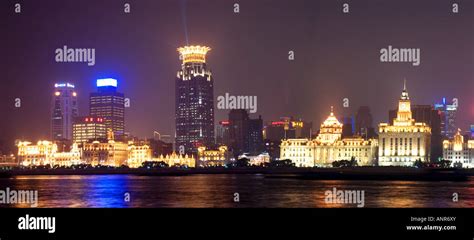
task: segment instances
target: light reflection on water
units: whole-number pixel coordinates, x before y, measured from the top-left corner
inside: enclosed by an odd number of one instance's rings
[[[340,190],[365,190],[365,207],[467,207],[474,208],[474,177],[466,182],[424,182],[402,181],[364,181],[330,180],[319,181],[313,180],[281,179],[272,179],[253,174],[243,175],[204,175],[152,177],[128,175],[97,175],[75,176],[20,176],[10,179],[0,179],[0,190],[4,190],[8,187],[17,190],[38,190],[39,200],[38,207],[91,207],[95,208],[106,207],[116,208],[131,207],[303,207],[355,207],[355,203],[351,205],[341,204],[329,204],[324,201],[324,192],[334,187]],[[452,195],[455,192],[459,194],[459,202],[452,202]],[[234,193],[239,193],[240,203],[234,203]],[[125,201],[125,193],[130,193],[130,202]],[[25,204],[12,206],[15,207],[29,207]],[[1,208],[9,205],[0,204]]]

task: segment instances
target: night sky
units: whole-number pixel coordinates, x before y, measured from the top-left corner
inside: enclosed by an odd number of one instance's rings
[[[188,44],[212,47],[206,60],[213,72],[215,98],[227,92],[232,95],[256,95],[258,99],[258,111],[253,116],[262,115],[264,121],[277,119],[282,116],[297,116],[318,125],[328,114],[333,104],[337,115],[354,113],[361,104],[370,106],[375,124],[388,120],[388,110],[395,108],[406,77],[412,104],[432,104],[443,97],[459,99],[458,126],[466,131],[469,124],[474,124],[474,2],[470,0],[457,0],[460,7],[458,15],[451,12],[451,0],[423,1],[403,0],[342,1],[332,0],[191,0],[186,1],[138,0],[56,0],[2,0],[0,4],[1,28],[0,49],[0,142],[8,145],[18,138],[36,141],[50,136],[50,108],[54,82],[67,82],[75,83],[79,98],[80,115],[88,115],[88,94],[95,89],[95,78],[113,77],[119,80],[119,90],[131,99],[131,108],[126,109],[126,131],[137,137],[151,137],[153,130],[172,135],[174,131],[174,87],[176,72],[181,65],[176,48]],[[402,48],[421,48],[421,66],[415,67],[408,63],[380,63],[379,50],[389,45]],[[65,45],[72,48],[96,48],[96,65],[89,68],[86,63],[56,63],[54,50]],[[227,118],[228,110],[216,110],[216,122]],[[22,14],[14,14],[14,5],[17,1],[22,4]],[[345,1],[350,4],[350,14],[342,14],[342,5]],[[122,7],[125,2],[131,3],[131,14],[125,14]],[[343,111],[342,98],[350,98],[350,108]],[[13,100],[18,97],[22,99],[22,108],[15,108]],[[236,2],[240,4],[240,13],[234,14],[232,5]],[[288,61],[289,50],[295,51],[295,61]]]

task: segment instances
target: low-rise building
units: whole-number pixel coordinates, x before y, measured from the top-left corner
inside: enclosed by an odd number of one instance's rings
[[[165,163],[170,167],[177,167],[184,166],[192,168],[196,167],[196,161],[192,156],[176,154],[178,153],[174,152],[172,154],[163,156],[163,155],[157,158],[153,158],[152,161],[160,162],[164,162]]]
[[[306,138],[300,139],[289,139],[283,140],[280,146],[280,160],[290,160],[298,167],[331,167],[334,161],[355,159],[359,166],[372,166],[376,165],[378,143],[377,139],[364,139],[359,136],[355,136],[342,138],[342,130],[343,126],[334,115],[333,109],[328,117],[321,125],[320,132],[315,139],[310,139]]]
[[[137,168],[141,166],[142,166],[143,162],[150,161],[152,160],[152,151],[149,145],[148,144],[144,144],[136,143],[132,141],[130,141],[128,147],[128,156],[127,163],[128,167],[133,168]]]
[[[81,155],[81,151],[79,148],[77,143],[73,143],[69,152],[57,152],[53,153],[54,165],[63,166],[68,166],[80,164],[82,163]]]
[[[207,149],[207,148],[203,146],[198,148],[198,163],[198,167],[207,167],[224,166],[230,159],[230,154],[229,154],[227,146],[221,146],[216,149]]]
[[[102,165],[115,167],[119,167],[127,164],[128,154],[128,144],[120,141],[115,141],[113,132],[109,130],[108,135],[108,142],[95,141],[89,142],[83,144],[83,162],[86,164],[90,164],[93,166]]]
[[[50,141],[39,140],[36,145],[32,145],[32,143],[27,141],[20,141],[17,143],[18,151],[18,159],[22,166],[33,166],[54,165],[54,155],[57,151],[57,145]]]
[[[252,166],[263,166],[266,164],[270,163],[270,155],[267,153],[265,152],[257,155],[253,155],[247,154],[245,153],[239,156],[238,159],[243,159],[245,158],[249,160],[249,165]]]
[[[451,140],[443,140],[443,156],[444,160],[451,161],[451,165],[457,167],[459,166],[465,168],[474,168],[474,140],[469,140],[465,141],[463,136],[461,134],[459,129],[458,131]]]

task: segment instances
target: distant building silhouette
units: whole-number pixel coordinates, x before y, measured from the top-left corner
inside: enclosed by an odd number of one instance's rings
[[[453,103],[449,104],[447,103],[446,98],[443,98],[441,103],[438,103],[434,104],[434,109],[439,110],[441,113],[441,133],[444,137],[448,138],[452,138],[457,132],[456,121],[457,103]]]

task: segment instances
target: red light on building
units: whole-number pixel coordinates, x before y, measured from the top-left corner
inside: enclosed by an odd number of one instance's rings
[[[230,123],[230,121],[220,121],[219,123],[222,125],[229,125]]]
[[[285,122],[281,121],[275,121],[270,123],[272,124],[270,125],[285,125]]]

